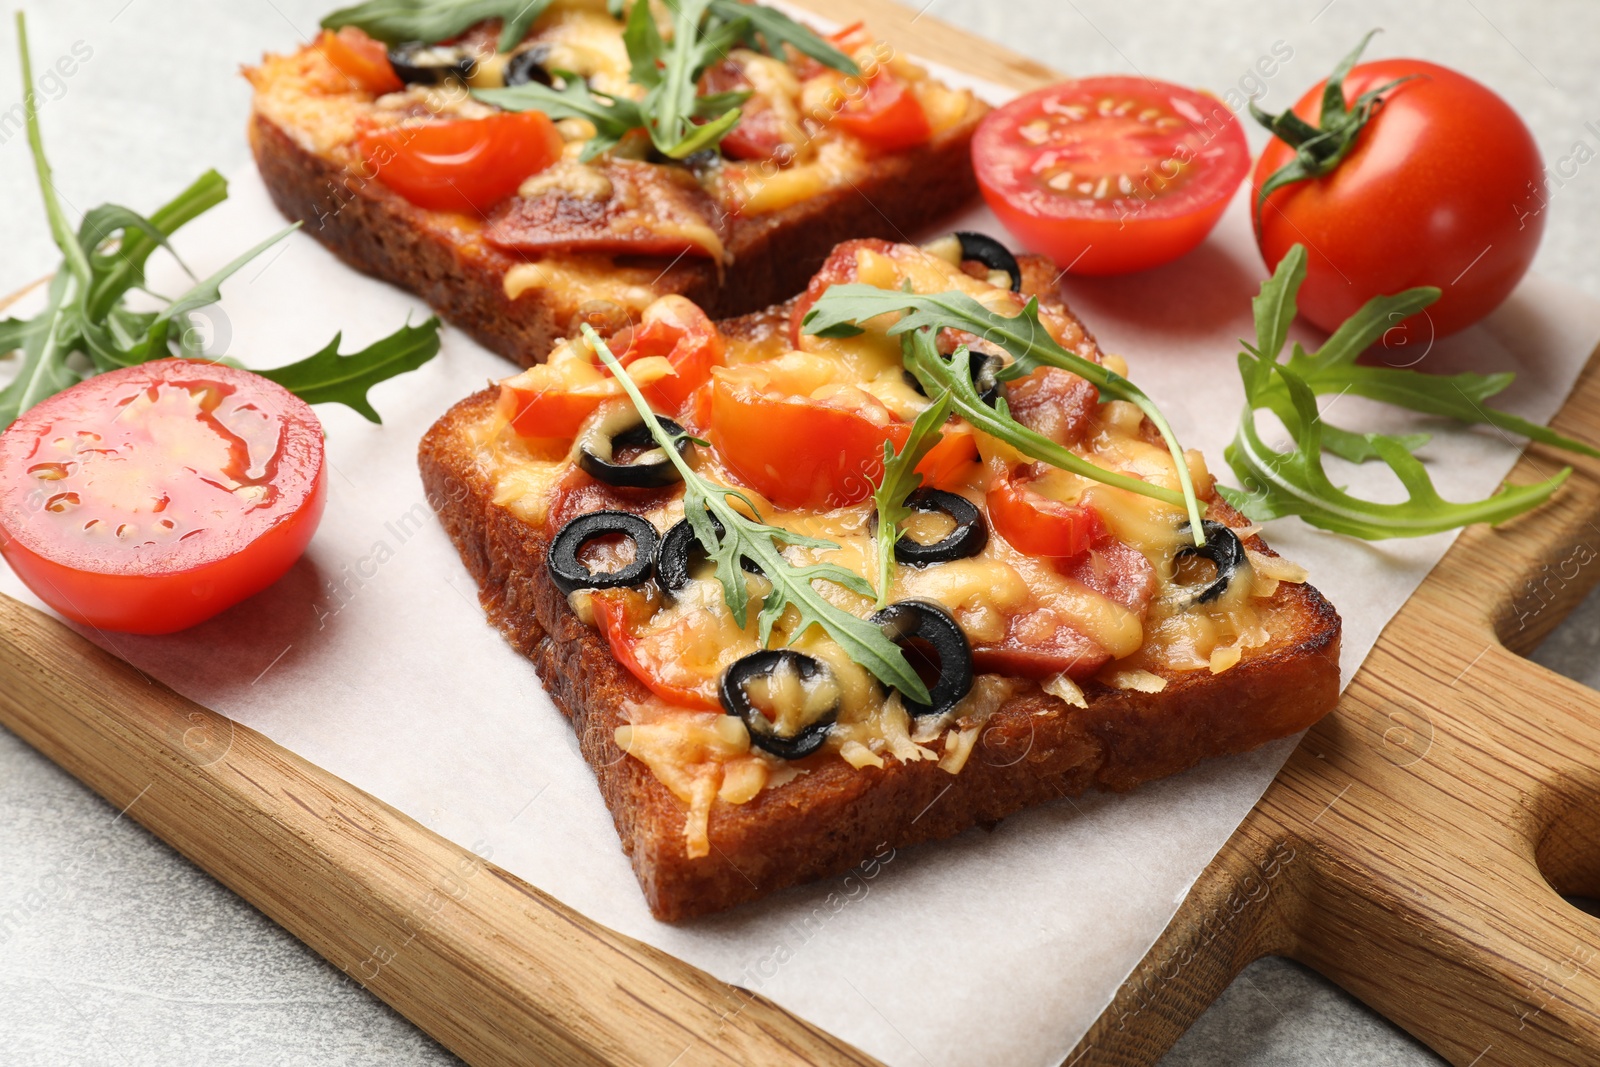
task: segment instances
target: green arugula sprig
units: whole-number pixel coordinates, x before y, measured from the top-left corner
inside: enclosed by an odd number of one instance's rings
[[[1297,341],[1292,347],[1286,368],[1317,395],[1346,393],[1470,424],[1489,424],[1539,442],[1592,457],[1600,457],[1600,450],[1519,416],[1486,406],[1487,399],[1507,389],[1515,379],[1513,373],[1432,375],[1409,369],[1357,364],[1357,358],[1395,324],[1423,310],[1440,298],[1439,288],[1417,287],[1395,295],[1375,297],[1345,321],[1315,353],[1308,353]],[[1270,353],[1274,359],[1283,349],[1297,294],[1306,274],[1308,256],[1303,246],[1296,245],[1286,254],[1274,276],[1255,299],[1259,332],[1257,354]],[[1325,425],[1324,448],[1354,463],[1377,458],[1363,436]],[[1264,388],[1263,397],[1280,405],[1287,401],[1286,387],[1276,380]],[[1401,438],[1413,452],[1428,440],[1427,434]]]
[[[342,333],[336,334],[321,350],[299,361],[280,367],[254,372],[277,383],[310,404],[343,403],[373,423],[381,423],[381,418],[371,404],[367,394],[371,387],[388,379],[418,368],[433,358],[439,350],[438,319],[431,319],[419,326],[404,325],[394,333],[355,353],[339,354]]]
[[[1357,434],[1328,425],[1317,410],[1318,392],[1350,392],[1422,412],[1499,425],[1549,443],[1595,456],[1597,450],[1509,414],[1483,409],[1478,401],[1507,387],[1510,374],[1433,376],[1409,370],[1359,366],[1353,360],[1390,325],[1437,299],[1437,289],[1418,289],[1369,301],[1313,354],[1295,344],[1288,362],[1279,362],[1306,269],[1305,249],[1295,246],[1255,297],[1256,345],[1244,344],[1238,360],[1247,402],[1235,439],[1224,455],[1246,491],[1218,486],[1225,499],[1255,521],[1297,514],[1310,525],[1371,540],[1425,535],[1481,522],[1500,523],[1544,503],[1570,474],[1570,467],[1544,481],[1524,486],[1505,486],[1483,501],[1457,503],[1440,497],[1422,463],[1411,453],[1427,437]],[[1324,448],[1353,461],[1380,459],[1391,468],[1409,495],[1405,502],[1388,504],[1359,499],[1331,483],[1320,458]],[[1254,413],[1269,409],[1287,429],[1295,447],[1282,452],[1265,445],[1259,434]]]
[[[942,438],[940,428],[945,422],[950,405],[950,394],[943,392],[935,402],[918,414],[901,449],[896,453],[891,442],[884,441],[884,460],[882,477],[873,494],[877,515],[876,558],[878,567],[877,606],[880,610],[886,606],[893,579],[895,560],[895,546],[902,532],[902,525],[912,514],[905,501],[921,485],[922,476],[916,472],[917,465]],[[903,338],[902,344],[908,343],[910,338]]]
[[[552,0],[368,0],[362,3],[337,10],[320,21],[323,28],[336,30],[346,26],[354,26],[376,39],[389,44],[417,41],[432,44],[454,37],[479,22],[493,18],[502,19],[502,31],[498,44],[500,52],[509,52],[525,37],[529,28],[548,7]]]
[[[274,234],[157,310],[133,310],[124,301],[134,289],[146,293],[144,267],[155,248],[170,248],[169,235],[227,198],[227,182],[211,170],[147,218],[121,205],[105,204],[87,211],[74,233],[58,197],[39,127],[24,15],[16,17],[23,75],[26,128],[50,231],[64,258],[49,285],[44,309],[30,320],[0,320],[0,355],[19,349],[23,355],[14,378],[0,391],[0,430],[11,424],[22,412],[90,375],[175,355],[204,358],[193,343],[192,312],[220,301],[220,286],[228,277],[298,228],[298,223]],[[308,359],[265,373],[312,403],[341,401],[374,422],[380,421],[365,395],[372,385],[424,363],[438,351],[437,318],[407,327],[351,356],[337,356],[338,338]]]
[[[812,30],[781,11],[761,4],[745,3],[740,0],[711,0],[710,10],[713,15],[730,23],[743,21],[748,25],[740,39],[750,49],[783,59],[785,45],[829,67],[853,76],[861,73],[858,65],[848,56]]]
[[[1203,543],[1201,511],[1182,449],[1164,416],[1144,392],[1120,375],[1059,345],[1046,331],[1040,319],[1037,298],[1031,298],[1021,313],[1012,317],[992,311],[963,291],[951,291],[928,295],[881,289],[861,283],[832,285],[805,316],[802,327],[808,334],[840,338],[863,332],[859,324],[884,314],[904,313],[888,330],[889,335],[911,335],[915,341],[905,364],[931,394],[948,392],[956,412],[979,429],[1008,443],[1027,456],[1090,479],[1186,509],[1197,545]],[[1121,399],[1135,404],[1159,431],[1173,457],[1181,493],[1095,465],[1012,419],[1002,397],[992,408],[981,400],[969,372],[970,353],[961,348],[949,361],[939,358],[933,336],[943,327],[971,332],[1005,350],[1013,359],[996,374],[1001,381],[1015,380],[1043,366],[1057,367],[1083,377],[1098,388],[1102,399]]]
[[[898,690],[912,701],[927,702],[929,692],[898,646],[877,626],[834,605],[814,588],[813,582],[826,581],[870,598],[873,588],[863,578],[834,563],[818,563],[796,567],[782,553],[783,546],[837,549],[837,543],[798,534],[749,517],[731,502],[738,501],[755,517],[760,514],[746,494],[702,477],[677,453],[676,436],[666,430],[603,339],[586,323],[581,332],[590,347],[620,383],[659,446],[683,477],[685,515],[716,570],[726,603],[736,623],[743,627],[748,616],[749,594],[741,558],[756,562],[771,585],[758,616],[758,641],[765,648],[769,643],[773,627],[786,608],[793,607],[799,616],[791,641],[816,624],[851,657],[885,685]],[[722,523],[719,532],[712,518]]]
[[[635,2],[625,21],[623,39],[630,62],[630,80],[643,90],[639,100],[613,95],[588,87],[582,78],[568,71],[552,71],[563,84],[558,88],[532,82],[510,88],[475,90],[474,97],[505,110],[538,110],[557,118],[582,118],[594,124],[597,135],[586,144],[581,158],[586,161],[616,146],[631,131],[644,128],[657,151],[670,159],[683,159],[698,151],[713,147],[740,121],[740,106],[749,94],[739,91],[698,96],[698,80],[705,69],[724,58],[730,49],[741,43],[781,56],[785,45],[848,73],[860,73],[853,61],[809,29],[775,9],[729,0],[679,0],[672,4],[673,30],[670,41],[663,37],[647,2]]]

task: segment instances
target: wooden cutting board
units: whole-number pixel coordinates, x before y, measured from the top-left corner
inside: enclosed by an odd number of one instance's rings
[[[1201,877],[1169,927],[1066,1063],[1075,1067],[1152,1064],[1250,961],[1271,953],[1296,958],[1326,975],[1461,1067],[1590,1067],[1600,1063],[1600,923],[1559,895],[1600,897],[1600,696],[1522,658],[1600,578],[1600,463],[1585,460],[1552,504],[1505,528],[1467,530],[1385,631],[1335,711],[1309,733],[1255,809]],[[476,1067],[564,1064],[874,1064],[871,1058],[759,997],[599,925],[249,729],[180,697],[41,613],[0,596],[0,722],[216,877]],[[1057,79],[1044,67],[886,0],[806,0],[819,14],[845,22],[860,18],[909,51],[1021,89]],[[1600,377],[1593,359],[1555,425],[1590,440],[1600,422]],[[1541,478],[1572,459],[1534,449],[1520,461],[1512,480]]]

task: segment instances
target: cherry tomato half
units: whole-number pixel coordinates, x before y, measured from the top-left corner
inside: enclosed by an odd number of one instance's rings
[[[100,629],[152,634],[173,632],[196,624],[274,583],[300,557],[313,535],[324,508],[326,479],[321,425],[308,405],[277,384],[245,371],[201,361],[163,360],[95,376],[25,411],[0,437],[0,553],[33,592],[66,618]]]
[[[713,323],[697,305],[682,296],[670,295],[654,301],[642,314],[640,327],[620,332],[609,344],[625,367],[647,357],[664,357],[672,364],[673,372],[642,387],[641,392],[656,412],[677,415],[691,394],[709,380],[713,368],[724,364],[724,341]]]
[[[766,387],[756,375],[736,373],[745,369],[713,378],[710,409],[710,439],[730,471],[741,481],[782,508],[834,509],[868,500],[882,475],[884,442],[893,441],[898,448],[909,433],[908,423],[896,422],[881,402],[859,390],[844,390],[826,401]],[[751,371],[765,369],[753,364]]]
[[[669,704],[679,707],[717,711],[721,706],[715,691],[715,681],[700,672],[680,667],[670,653],[664,656],[654,643],[642,640],[631,625],[628,595],[614,592],[598,592],[591,599],[596,628],[607,641],[617,661],[657,696]],[[669,640],[662,648],[670,648]]]
[[[915,95],[874,56],[868,58],[864,55],[874,42],[861,22],[834,33],[830,39],[842,50],[856,56],[864,74],[848,80],[849,87],[839,107],[828,119],[831,124],[863,141],[873,153],[889,153],[926,143],[932,132],[927,116]]]
[[[910,424],[896,419],[880,401],[860,390],[848,388],[822,400],[769,387],[760,380],[759,368],[751,367],[751,372],[715,377],[709,394],[710,439],[730,471],[742,482],[783,508],[834,509],[868,500],[882,478],[885,442],[902,449],[910,434]],[[947,425],[940,440],[926,453],[916,468],[924,486],[938,487],[955,484],[979,455],[971,430]]]
[[[1062,558],[1074,557],[1086,551],[1105,530],[1097,514],[1088,507],[1053,500],[1029,488],[1025,480],[1012,473],[1003,471],[995,474],[986,497],[986,506],[993,529],[1015,548],[1028,554]]]
[[[709,379],[712,368],[722,364],[725,343],[713,323],[698,306],[680,295],[659,298],[644,310],[639,328],[625,328],[610,339],[607,344],[625,367],[650,357],[665,358],[672,371],[641,386],[641,391],[656,412],[676,416],[689,396]],[[604,402],[625,396],[620,385],[580,341],[560,345],[547,361],[502,382],[498,410],[520,436],[531,438],[570,438],[578,432],[584,420]]]
[[[974,167],[985,199],[1005,226],[1030,250],[1045,254],[1075,273],[1101,275],[1141,270],[1168,262],[1195,248],[1214,227],[1250,166],[1245,134],[1230,110],[1219,99],[1175,85],[1136,77],[1106,76],[1069,81],[1021,96],[985,116],[973,138]]]
[[[405,86],[392,67],[385,46],[356,27],[344,27],[336,32],[325,30],[318,37],[315,46],[333,66],[350,79],[356,88],[379,95],[402,90]]]
[[[538,111],[496,113],[481,119],[444,121],[370,131],[358,137],[360,157],[377,177],[412,203],[427,209],[480,215],[514,194],[524,179],[548,167],[561,157],[562,141],[549,117]]]
[[[1436,64],[1416,59],[1386,59],[1357,65],[1342,83],[1347,102],[1402,77],[1414,78],[1388,91],[1347,155],[1329,175],[1280,187],[1269,195],[1260,216],[1257,239],[1266,264],[1273,269],[1296,242],[1308,250],[1307,276],[1298,296],[1300,314],[1331,333],[1370,298],[1428,284],[1444,290],[1438,302],[1391,328],[1383,340],[1390,346],[1426,343],[1476,322],[1501,303],[1525,274],[1539,245],[1544,225],[1544,171],[1540,152],[1528,127],[1501,97],[1475,80]],[[1293,157],[1293,149],[1275,138],[1260,158],[1252,179],[1254,190]],[[1312,124],[1319,122],[1325,82],[1317,84],[1292,109]]]

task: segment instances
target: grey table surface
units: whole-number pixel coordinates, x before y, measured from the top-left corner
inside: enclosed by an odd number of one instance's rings
[[[0,730],[0,1062],[10,1065],[237,1065],[448,1064],[455,1058],[223,887],[8,733]],[[1373,54],[1418,54],[1471,73],[1504,94],[1533,126],[1552,176],[1551,221],[1535,268],[1600,295],[1600,183],[1585,165],[1600,143],[1600,91],[1591,75],[1600,6],[1578,0],[1519,4],[1513,0],[1312,0],[1252,5],[1155,0],[1133,5],[1112,0],[929,0],[927,11],[1070,73],[1135,71],[1213,89],[1265,90],[1265,105],[1280,109],[1326,72],[1367,28],[1384,27]],[[71,209],[111,200],[148,210],[209,165],[228,173],[249,159],[242,132],[249,94],[237,67],[309,36],[332,0],[38,0],[29,7],[36,72],[73,55],[72,73],[41,85],[43,119],[60,192]],[[1439,1058],[1319,976],[1287,961],[1267,959],[1250,966],[1166,1058],[1163,1067],[1439,1064]],[[0,32],[0,204],[4,204],[0,293],[12,291],[55,266],[23,137],[2,122],[20,81],[10,22]],[[1586,602],[1534,658],[1589,685],[1600,681],[1600,595]],[[1258,80],[1252,65],[1279,40],[1294,54],[1271,79]]]

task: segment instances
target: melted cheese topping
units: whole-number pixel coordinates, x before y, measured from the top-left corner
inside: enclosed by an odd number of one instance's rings
[[[829,121],[844,99],[845,75],[827,68],[802,80],[796,66],[746,49],[733,49],[729,58],[739,67],[759,103],[779,115],[786,149],[777,159],[748,162],[720,160],[697,174],[707,191],[729,211],[746,216],[770,213],[857,182],[870,167],[867,146]],[[435,119],[480,117],[494,110],[470,97],[461,86],[415,86],[379,99],[355,86],[312,43],[289,55],[269,55],[245,72],[255,89],[254,108],[311,152],[347,166],[360,165],[352,142],[364,128]],[[622,22],[609,14],[605,3],[565,0],[552,4],[535,23],[521,48],[536,47],[544,52],[543,67],[577,73],[599,92],[639,100],[645,89],[631,81]],[[894,59],[888,66],[909,87],[926,114],[934,139],[965,122],[979,105],[972,93],[943,86],[914,64]],[[499,85],[508,56],[484,52],[473,80],[477,88]],[[569,155],[575,158],[594,129],[584,120],[562,120]],[[635,137],[612,152],[639,157],[649,146]],[[660,29],[670,35],[671,15],[664,7],[656,14]],[[866,70],[873,70],[871,50],[862,51]],[[818,67],[807,59],[805,70]]]
[[[1036,648],[1049,645],[1064,627],[1104,652],[1094,683],[1155,694],[1185,671],[1228,671],[1250,650],[1272,642],[1279,583],[1303,581],[1306,573],[1292,563],[1254,550],[1221,595],[1207,604],[1195,603],[1195,589],[1211,579],[1185,549],[1184,509],[1052,469],[1028,483],[1035,493],[1092,508],[1122,552],[1133,549],[1147,566],[1153,591],[1135,607],[1116,592],[1120,566],[1097,545],[1070,567],[1019,551],[994,532],[980,553],[927,567],[894,566],[889,601],[922,598],[946,607],[974,646]],[[791,669],[749,682],[745,691],[787,737],[836,709],[822,752],[791,765],[753,746],[741,722],[731,716],[676,706],[656,696],[630,708],[631,725],[618,731],[617,743],[648,766],[686,806],[686,847],[691,855],[706,854],[709,813],[716,803],[744,803],[823,759],[838,759],[864,772],[899,763],[931,761],[958,775],[974,755],[986,720],[1015,693],[1036,686],[1068,707],[1088,707],[1081,671],[1031,682],[1000,674],[979,674],[969,695],[944,717],[913,719],[897,693],[885,689],[816,626],[801,632],[792,606],[777,618],[768,647],[791,647],[825,664],[827,676],[807,682]],[[755,607],[772,586],[760,576],[745,576],[753,608],[742,627],[733,620],[711,566],[702,562],[683,589],[667,597],[653,585],[615,594],[629,598],[630,655],[657,683],[714,707],[720,676],[733,662],[760,649]],[[732,382],[755,376],[790,393],[818,398],[877,397],[894,417],[912,419],[928,400],[890,385],[903,379],[897,343],[885,333],[892,322],[878,321],[848,339],[802,338],[802,351],[791,351],[783,332],[727,340],[726,369],[714,372]],[[474,437],[480,461],[495,484],[495,503],[538,526],[572,461],[559,443],[521,440],[502,422],[491,418]],[[751,493],[764,522],[833,543],[833,547],[788,546],[783,555],[792,565],[831,562],[874,583],[877,571],[870,502],[824,511],[784,510]],[[1132,472],[1156,485],[1178,487],[1173,460],[1133,405],[1109,401],[1091,411],[1076,453],[1106,468]],[[856,255],[859,278],[884,288],[933,292],[959,288],[999,311],[1020,311],[1020,299],[940,256],[898,245],[887,254],[863,248]],[[991,478],[1025,458],[978,434],[980,457],[955,484],[943,484],[983,509]],[[872,613],[873,599],[831,582],[813,586],[832,603],[860,617]],[[736,485],[714,448],[694,449],[689,460],[711,481]],[[907,525],[910,534],[927,544],[949,533],[950,519],[932,514]],[[662,532],[684,516],[680,498],[644,514]],[[1065,343],[1082,341],[1074,324],[1046,308],[1045,325]],[[1210,497],[1213,484],[1199,454],[1184,457],[1201,497]],[[551,364],[591,366],[571,344]],[[630,376],[649,378],[648,359],[630,365]],[[604,407],[592,419],[612,417]]]

